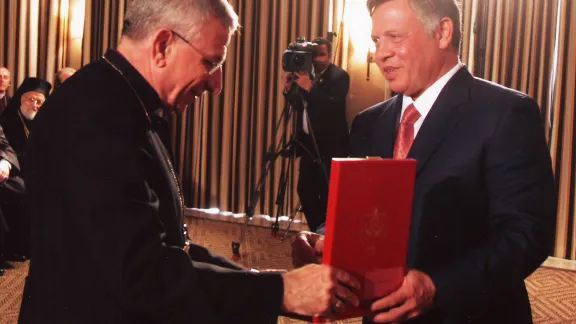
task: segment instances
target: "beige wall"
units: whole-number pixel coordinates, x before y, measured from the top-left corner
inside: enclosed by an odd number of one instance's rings
[[[347,117],[350,126],[353,118],[361,111],[388,98],[386,94],[388,90],[387,86],[387,82],[378,69],[376,63],[370,63],[370,80],[367,80],[367,61],[365,57],[362,59],[351,56],[348,63],[347,70],[350,76],[351,81],[350,88],[347,100]]]

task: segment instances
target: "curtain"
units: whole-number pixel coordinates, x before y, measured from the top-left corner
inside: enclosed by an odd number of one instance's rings
[[[85,65],[94,60],[99,58],[110,48],[116,48],[119,41],[122,29],[125,11],[131,0],[110,0],[106,1],[92,0],[86,0],[86,6],[82,53],[82,65]]]
[[[233,0],[231,3],[240,17],[241,29],[231,42],[223,73],[223,91],[219,96],[205,95],[181,116],[171,116],[177,168],[182,179],[187,207],[215,208],[236,213],[248,212],[248,206],[255,206],[255,215],[289,215],[298,204],[296,191],[297,177],[297,162],[288,167],[289,159],[280,157],[270,162],[270,157],[279,146],[284,124],[276,132],[276,125],[284,114],[285,103],[283,94],[281,58],[289,43],[295,41],[297,37],[305,37],[307,41],[319,36],[326,37],[329,26],[339,24],[338,20],[329,19],[330,2],[320,0],[283,0],[279,1]],[[283,164],[288,174],[284,195],[278,195]],[[284,199],[284,208],[276,212],[275,200],[279,197]],[[288,138],[292,135],[292,124],[290,120],[286,134]],[[261,178],[265,179],[259,188],[258,183]],[[269,173],[265,172],[269,163]]]
[[[0,34],[2,38],[0,45],[0,64],[8,68],[12,75],[12,85],[9,90],[9,94],[12,94],[26,77],[38,77],[46,80],[53,84],[55,72],[70,63],[69,50],[74,41],[69,35],[69,19],[72,9],[70,5],[73,1],[65,0],[30,0],[26,1],[8,0],[0,3]]]
[[[546,130],[559,194],[556,239],[553,256],[576,261],[576,231],[574,198],[575,172],[573,155],[574,149],[574,119],[576,76],[576,4],[569,0],[522,0],[512,1],[482,0],[477,3],[479,23],[477,35],[480,39],[475,57],[480,59],[474,71],[477,76],[526,93],[538,102],[546,123]]]
[[[576,2],[568,0],[559,0],[554,2],[556,16],[553,24],[556,28],[554,50],[554,70],[550,82],[550,95],[548,102],[550,109],[547,115],[550,134],[550,146],[558,187],[559,198],[556,237],[555,246],[553,256],[570,260],[576,260],[576,221],[575,198],[575,163],[574,159],[575,145],[574,137],[575,133],[576,83]]]

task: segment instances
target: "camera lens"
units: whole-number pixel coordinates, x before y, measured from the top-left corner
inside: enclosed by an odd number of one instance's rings
[[[305,62],[305,57],[301,55],[295,55],[293,58],[293,62],[294,66],[302,66]]]

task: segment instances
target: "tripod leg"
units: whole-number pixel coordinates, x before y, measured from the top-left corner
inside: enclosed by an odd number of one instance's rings
[[[283,241],[285,240],[289,232],[291,226],[297,213],[302,211],[302,205],[299,203],[297,208],[293,210],[292,215],[291,213],[289,223],[282,238],[280,239]]]
[[[289,159],[288,166],[286,162],[283,158],[281,165],[281,171],[277,195],[276,202],[277,207],[275,220],[273,224],[272,223],[271,234],[274,238],[278,235],[279,229],[279,219],[282,209],[284,205],[287,182],[288,178],[289,180],[291,161],[293,159]]]
[[[245,222],[238,241],[233,241],[231,245],[234,257],[240,257],[240,246],[244,239],[247,228],[249,221],[253,218],[254,214],[255,207],[257,203],[260,196],[261,189],[269,172],[270,172],[272,163],[275,161],[277,155],[275,155],[273,159],[269,159],[265,162],[264,171],[261,175],[254,192],[252,193],[246,214]]]
[[[287,126],[288,121],[291,119],[294,113],[290,106],[287,103],[279,119],[276,124],[273,140],[264,162],[264,171],[261,175],[256,186],[255,190],[251,196],[246,215],[245,222],[238,241],[231,244],[233,255],[239,258],[240,256],[240,246],[244,239],[248,224],[254,215],[254,211],[260,196],[261,189],[265,182],[266,178],[270,171],[277,157],[281,155],[285,148],[288,127]],[[275,147],[275,141],[276,135],[283,124],[284,126],[280,139],[280,143]]]

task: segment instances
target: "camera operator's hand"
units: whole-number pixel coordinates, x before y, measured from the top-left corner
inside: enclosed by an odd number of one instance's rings
[[[298,234],[294,240],[292,244],[292,253],[293,265],[296,267],[301,267],[308,264],[313,263],[321,263],[323,249],[324,243],[324,237],[325,236],[310,232],[304,231]]]
[[[301,315],[306,316],[320,315],[324,317],[330,317],[342,312],[348,307],[352,305],[357,307],[359,300],[354,292],[360,289],[360,282],[345,271],[324,265],[316,265],[312,264],[301,268],[284,273],[282,276],[284,284],[284,294],[282,306],[284,311]]]
[[[292,73],[290,72],[286,72],[282,77],[282,81],[284,85],[284,91],[286,92],[290,91],[290,90],[292,83]]]
[[[295,81],[298,86],[303,89],[307,91],[310,91],[312,87],[312,79],[311,81],[309,74],[306,72],[302,72],[302,71],[296,73],[298,77]]]

